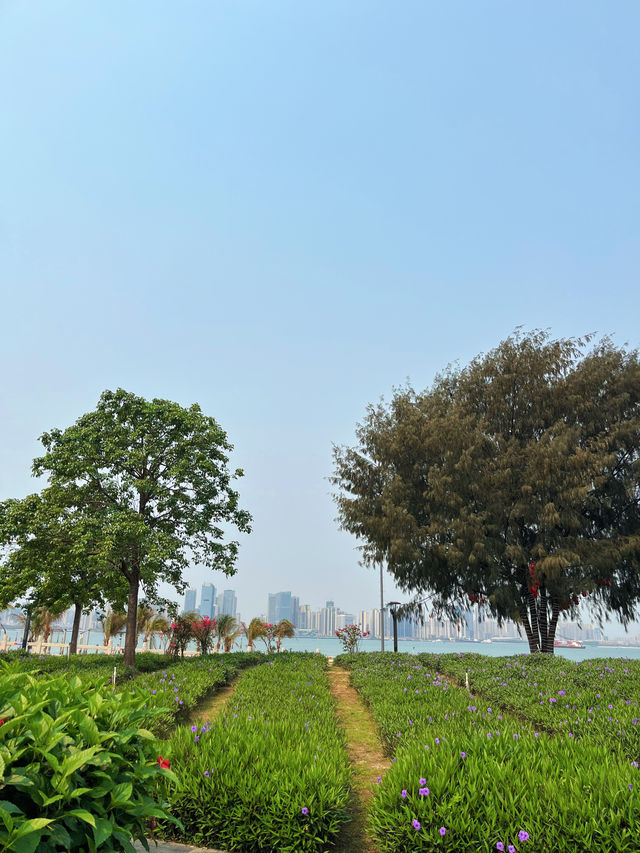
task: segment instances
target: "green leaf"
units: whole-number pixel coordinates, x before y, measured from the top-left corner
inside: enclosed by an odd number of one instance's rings
[[[8,833],[12,832],[14,824],[13,820],[9,812],[0,806],[0,818],[6,828]]]
[[[45,827],[53,823],[53,819],[41,818],[34,818],[26,821],[18,828],[16,837],[22,837],[33,832],[42,830]]]
[[[94,837],[96,846],[99,847],[112,835],[113,827],[111,820],[104,818],[98,817],[95,822],[94,831]]]
[[[87,749],[82,750],[70,756],[63,761],[61,769],[63,778],[69,775],[77,770],[85,764],[89,764],[96,763],[92,760],[99,747],[93,746]]]
[[[82,809],[74,809],[65,813],[65,817],[73,816],[89,824],[93,827],[95,827],[96,823],[94,815],[90,812],[86,810]]]

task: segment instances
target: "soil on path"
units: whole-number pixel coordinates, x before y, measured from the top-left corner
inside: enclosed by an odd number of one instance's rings
[[[347,740],[347,748],[352,768],[352,790],[350,802],[352,820],[344,826],[338,839],[336,850],[340,853],[377,853],[378,849],[366,829],[366,821],[368,808],[378,777],[384,774],[390,765],[390,761],[384,754],[376,725],[370,713],[354,688],[349,685],[349,671],[331,665],[328,671],[332,694],[337,701],[336,713],[340,724],[345,731]]]
[[[217,689],[214,694],[204,700],[191,712],[188,722],[194,724],[200,722],[214,721],[220,713],[226,701],[235,689],[239,676],[236,676],[231,682]]]

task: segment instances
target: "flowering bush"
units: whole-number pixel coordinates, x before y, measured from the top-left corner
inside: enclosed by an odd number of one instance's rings
[[[274,650],[274,644],[277,644],[278,634],[277,625],[270,623],[263,623],[263,633],[261,637],[264,641],[266,645],[266,650],[270,655]]]
[[[371,633],[368,631],[362,632],[358,625],[352,624],[334,631],[336,635],[341,642],[345,653],[353,653],[358,652],[359,641]]]
[[[216,620],[211,620],[207,615],[200,620],[192,622],[191,627],[192,635],[197,642],[200,653],[204,655],[208,654],[212,648],[216,635]]]
[[[178,657],[184,657],[184,653],[189,643],[194,639],[197,643],[199,652],[204,655],[208,654],[213,646],[216,634],[216,620],[211,620],[207,615],[199,620],[189,618],[185,616],[178,616],[171,624],[171,637],[168,649],[168,654]]]

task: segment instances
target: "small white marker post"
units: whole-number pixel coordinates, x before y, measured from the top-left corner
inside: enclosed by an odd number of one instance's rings
[[[117,669],[114,665],[114,668],[112,678],[112,686],[115,687],[116,679],[116,671]]]
[[[465,675],[465,685],[468,692],[469,689],[469,679],[468,672],[466,672]]]

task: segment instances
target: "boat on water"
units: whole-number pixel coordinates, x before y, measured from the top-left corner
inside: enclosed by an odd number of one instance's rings
[[[576,640],[556,639],[554,641],[554,647],[559,648],[570,648],[583,649],[587,647],[581,642]]]

